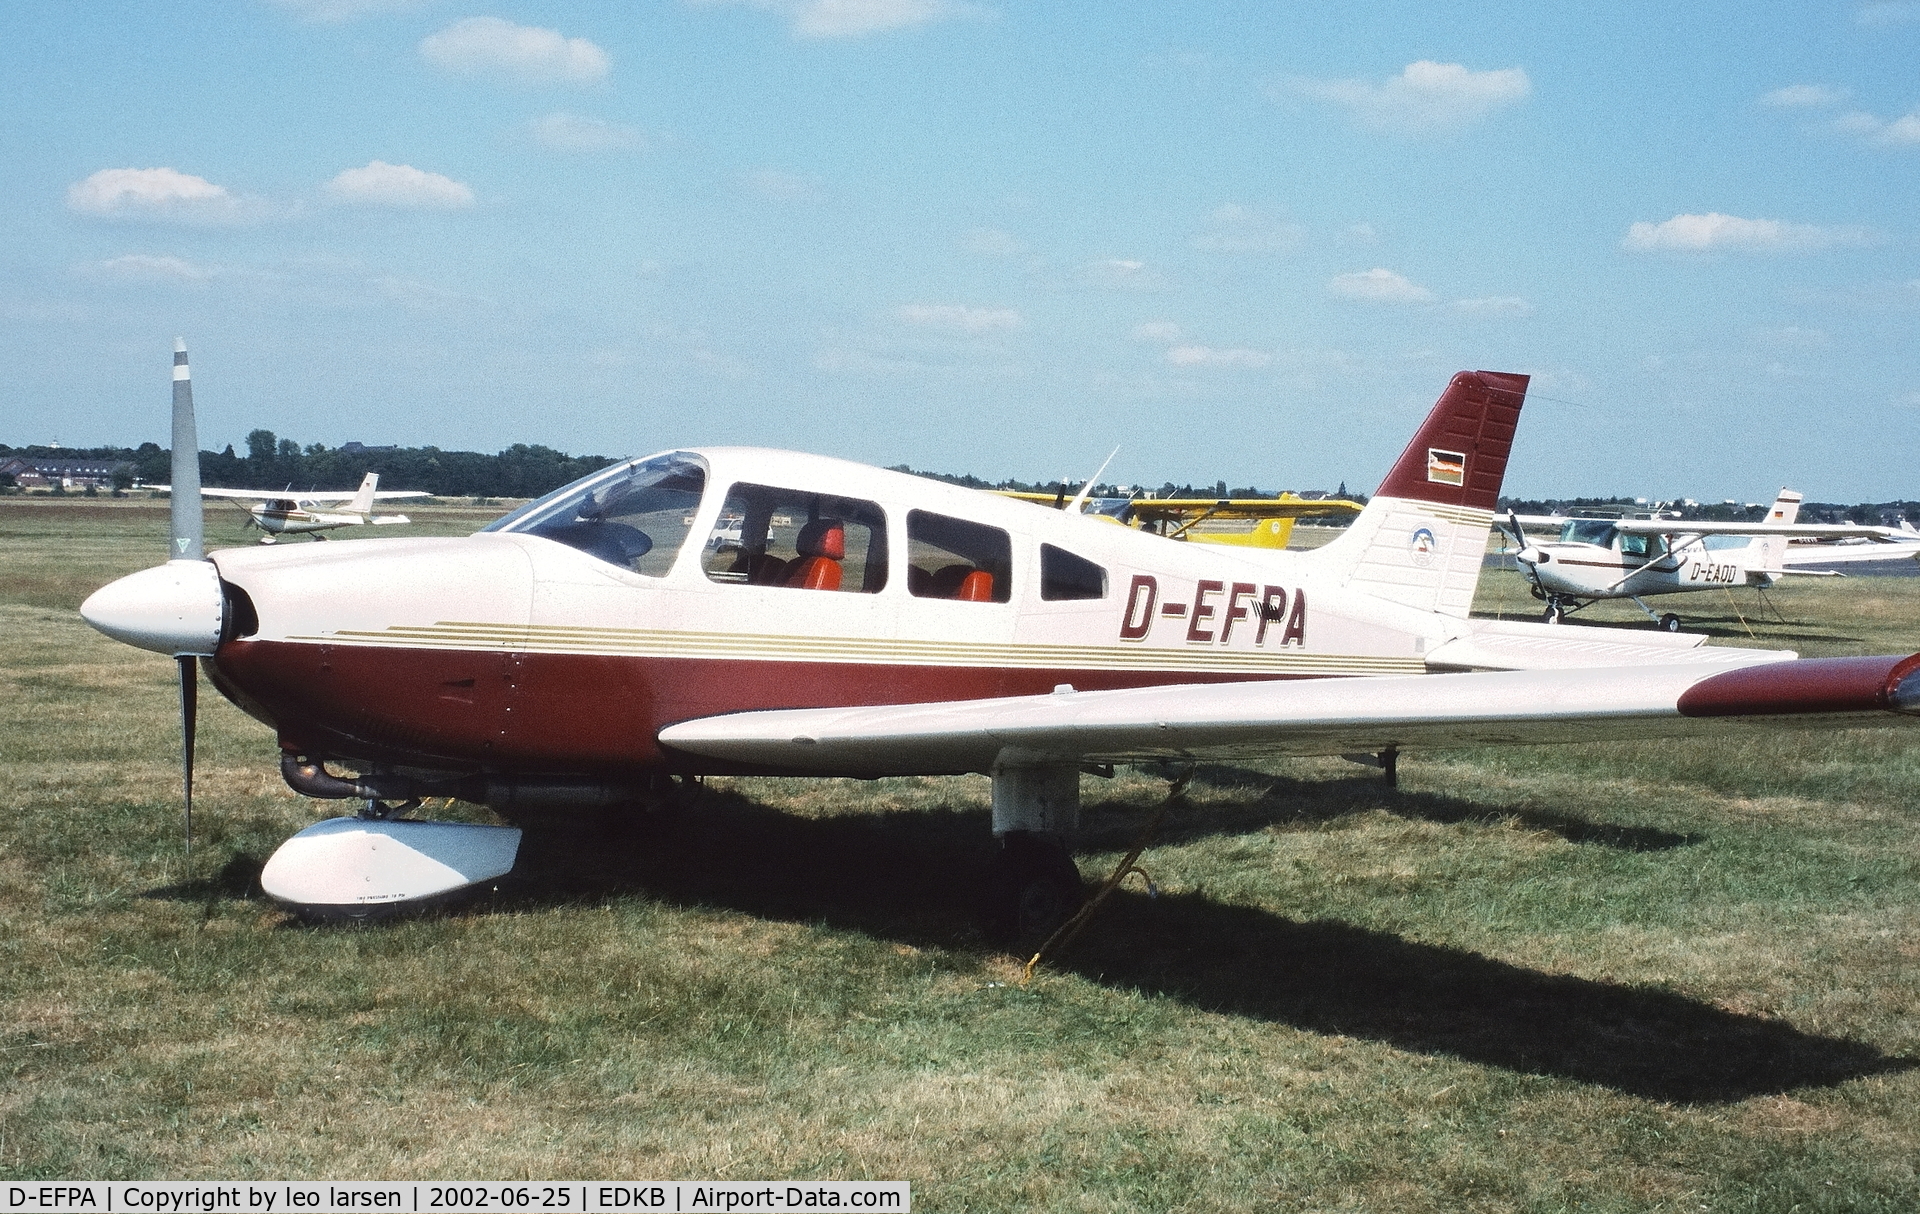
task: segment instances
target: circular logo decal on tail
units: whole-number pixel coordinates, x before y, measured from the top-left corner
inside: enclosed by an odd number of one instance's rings
[[[1429,528],[1421,527],[1414,531],[1410,539],[1410,548],[1412,559],[1415,565],[1423,567],[1431,565],[1437,546],[1436,536]]]

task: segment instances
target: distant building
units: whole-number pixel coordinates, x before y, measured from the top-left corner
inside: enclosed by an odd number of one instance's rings
[[[353,454],[371,452],[398,450],[397,445],[367,445],[355,440],[344,444],[339,448],[339,452]]]
[[[49,489],[58,486],[65,490],[83,490],[87,488],[111,488],[115,472],[133,469],[132,462],[121,460],[73,459],[16,456],[0,461],[0,474],[11,475],[18,487],[30,489]]]

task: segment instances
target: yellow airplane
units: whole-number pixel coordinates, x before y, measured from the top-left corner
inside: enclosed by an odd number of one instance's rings
[[[1302,517],[1355,516],[1364,508],[1361,503],[1344,499],[1306,499],[1285,491],[1275,498],[1087,498],[1081,512],[1169,538],[1214,544],[1284,550],[1289,544],[1294,521]],[[1064,489],[1054,494],[1001,490],[1000,495],[1065,510],[1073,503]],[[1199,531],[1199,524],[1217,520],[1254,520],[1251,531]]]

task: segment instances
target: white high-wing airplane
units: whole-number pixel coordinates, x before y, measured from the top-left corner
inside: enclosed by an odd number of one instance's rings
[[[1749,586],[1765,590],[1787,575],[1838,576],[1823,569],[1825,564],[1790,554],[1794,537],[1826,541],[1864,541],[1874,545],[1901,544],[1902,531],[1887,527],[1796,523],[1801,494],[1783,487],[1764,521],[1757,523],[1690,521],[1661,517],[1566,518],[1509,514],[1508,529],[1516,563],[1532,585],[1533,595],[1546,603],[1544,618],[1550,625],[1599,600],[1630,599],[1665,631],[1679,632],[1682,620],[1674,613],[1658,614],[1643,601],[1646,596]],[[1557,540],[1528,541],[1523,534],[1525,527],[1558,526]],[[1841,559],[1886,559],[1906,554],[1897,548],[1882,555]]]
[[[253,525],[265,532],[260,542],[271,546],[281,534],[311,534],[315,540],[327,538],[319,533],[340,527],[366,525],[401,525],[411,522],[405,514],[373,515],[375,500],[431,497],[426,491],[377,491],[379,473],[368,472],[356,492],[292,492],[200,487],[200,496],[253,503],[245,509]],[[171,493],[171,485],[157,485],[154,489]],[[324,508],[328,503],[345,503],[334,510]]]
[[[189,810],[196,667],[230,700],[277,731],[283,777],[301,794],[362,802],[361,814],[317,823],[282,844],[260,875],[265,892],[307,915],[362,915],[442,896],[509,871],[520,842],[517,828],[401,819],[426,796],[458,796],[520,821],[563,807],[636,805],[661,796],[673,777],[734,773],[862,777],[975,772],[990,775],[997,860],[986,924],[995,940],[1038,940],[1076,904],[1082,885],[1070,855],[1083,774],[1126,762],[1171,765],[1274,754],[1378,754],[1386,765],[1403,749],[1858,726],[1920,717],[1920,655],[1800,660],[1785,652],[1701,647],[1703,638],[1473,619],[1469,613],[1527,377],[1466,371],[1455,376],[1365,509],[1338,540],[1311,552],[1188,544],[1081,515],[825,457],[743,447],[679,448],[610,466],[505,516],[473,536],[203,553],[196,511],[176,511],[172,561],[102,587],[81,613],[108,636],[177,658],[182,679],[183,775]],[[183,349],[175,386],[175,483],[198,479]]]

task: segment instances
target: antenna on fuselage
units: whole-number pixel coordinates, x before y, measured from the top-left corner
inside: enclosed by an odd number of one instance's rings
[[[1071,513],[1081,513],[1093,487],[1118,453],[1120,448],[1118,444],[1066,508]]]

